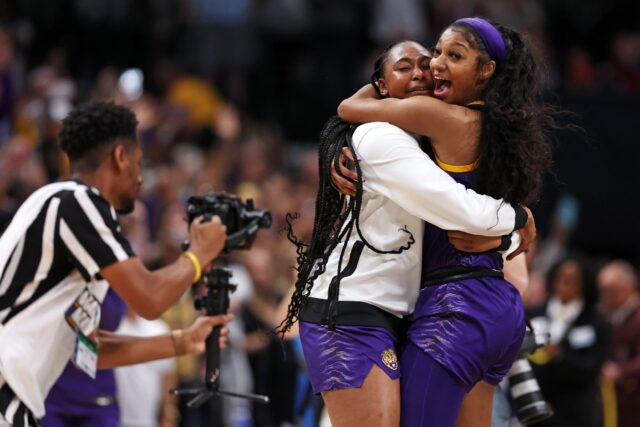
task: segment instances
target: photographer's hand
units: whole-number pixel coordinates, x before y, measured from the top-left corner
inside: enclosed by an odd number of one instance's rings
[[[102,330],[98,330],[99,348],[98,368],[102,369],[139,363],[187,354],[198,354],[205,351],[205,341],[215,326],[221,326],[219,344],[220,348],[225,348],[227,344],[228,331],[225,326],[234,316],[228,315],[204,316],[198,317],[192,325],[183,330],[175,330],[170,333],[160,335],[145,337],[128,336]]]
[[[233,314],[224,314],[226,315],[206,316],[198,317],[191,326],[183,330],[182,336],[184,347],[184,354],[199,354],[205,352],[205,341],[212,331],[215,326],[225,325],[233,319]],[[226,348],[228,337],[228,329],[223,326],[220,332],[219,345],[220,348]]]
[[[224,249],[227,229],[221,222],[218,215],[212,217],[210,221],[204,221],[202,217],[196,218],[192,223],[190,227],[190,244],[189,251],[197,256],[202,266],[209,264]]]

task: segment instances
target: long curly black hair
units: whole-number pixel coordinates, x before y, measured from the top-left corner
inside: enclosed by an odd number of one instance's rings
[[[506,59],[497,66],[493,76],[489,79],[480,96],[485,103],[483,113],[479,146],[479,159],[478,178],[479,192],[503,199],[512,204],[530,204],[538,199],[542,185],[544,172],[550,168],[552,150],[548,131],[558,128],[554,118],[557,114],[557,109],[543,102],[538,66],[529,46],[521,34],[514,30],[496,23],[492,23],[502,35],[507,52]],[[462,33],[471,46],[481,52],[477,65],[479,69],[490,60],[483,43],[469,26],[463,23],[455,23],[448,28]]]
[[[329,309],[325,316],[329,326],[333,328],[335,324],[340,281],[346,275],[342,263],[350,239],[355,230],[363,245],[377,253],[386,253],[399,254],[416,242],[411,232],[405,228],[398,230],[409,235],[408,240],[401,248],[389,250],[378,249],[369,243],[360,230],[359,216],[361,208],[363,191],[362,182],[362,172],[352,144],[352,135],[354,126],[341,120],[338,116],[333,116],[327,122],[320,133],[319,156],[319,186],[316,198],[315,216],[311,242],[307,244],[296,237],[293,231],[292,220],[297,219],[297,214],[287,214],[288,239],[297,246],[297,277],[293,294],[286,317],[275,331],[283,335],[298,320],[313,286],[314,281],[325,271],[328,258],[338,245],[343,242],[336,276],[332,279],[329,289]],[[331,182],[331,164],[339,172],[339,156],[344,146],[348,147],[355,161],[354,165],[357,176],[355,197],[347,197],[334,188]]]

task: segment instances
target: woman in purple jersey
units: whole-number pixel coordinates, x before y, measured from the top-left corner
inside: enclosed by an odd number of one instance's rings
[[[554,125],[550,112],[541,102],[534,58],[519,33],[479,18],[460,19],[443,32],[435,49],[430,66],[435,82],[434,98],[421,96],[404,99],[380,99],[369,85],[341,104],[339,114],[344,120],[357,123],[375,121],[390,122],[408,131],[429,137],[437,162],[458,181],[482,193],[503,198],[510,203],[526,204],[535,200],[540,190],[542,175],[550,160],[550,148],[544,131]],[[402,424],[408,426],[421,425],[454,426],[463,397],[476,385],[473,398],[464,402],[468,409],[461,412],[458,426],[490,425],[492,389],[507,372],[518,351],[524,331],[522,306],[517,290],[501,277],[502,258],[495,250],[471,255],[459,252],[448,241],[461,235],[448,236],[442,229],[430,225],[426,227],[423,265],[423,285],[408,334],[408,342],[401,356],[402,380]]]

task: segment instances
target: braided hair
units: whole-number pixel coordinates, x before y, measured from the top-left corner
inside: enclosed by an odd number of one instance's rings
[[[513,204],[528,204],[537,200],[541,191],[543,174],[551,165],[551,146],[547,131],[558,128],[553,117],[556,111],[553,107],[543,104],[541,87],[538,80],[538,69],[533,55],[522,35],[512,29],[492,23],[501,34],[507,50],[507,55],[504,61],[497,66],[493,76],[489,79],[480,96],[485,102],[483,113],[479,146],[479,161],[478,176],[479,192],[503,199]],[[479,70],[490,59],[482,42],[471,28],[463,23],[454,23],[449,29],[462,33],[469,44],[480,52],[479,60],[477,65]]]
[[[283,335],[298,319],[311,291],[314,282],[326,269],[326,264],[330,255],[339,244],[343,242],[338,265],[338,270],[329,287],[329,307],[325,318],[331,328],[335,327],[340,280],[347,275],[342,268],[342,262],[350,239],[355,229],[363,245],[377,253],[398,254],[410,248],[415,242],[413,235],[406,227],[399,230],[409,235],[407,243],[396,249],[385,251],[372,246],[361,233],[359,218],[362,202],[362,172],[352,144],[353,125],[343,121],[337,116],[333,116],[327,122],[320,133],[319,156],[319,187],[316,197],[316,208],[311,242],[307,244],[299,240],[293,232],[292,220],[298,218],[297,214],[287,214],[288,239],[297,246],[297,277],[293,294],[286,317],[275,331]],[[356,188],[356,196],[348,198],[335,189],[331,183],[331,165],[340,175],[339,158],[343,146],[347,146],[355,160],[354,164],[357,175]]]

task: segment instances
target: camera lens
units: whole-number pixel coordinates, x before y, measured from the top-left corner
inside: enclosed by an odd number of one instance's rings
[[[529,361],[524,357],[519,357],[513,364],[511,369],[507,375],[510,386],[510,392],[515,404],[517,417],[524,426],[528,426],[553,416],[553,411],[550,405],[545,401],[531,367]]]

